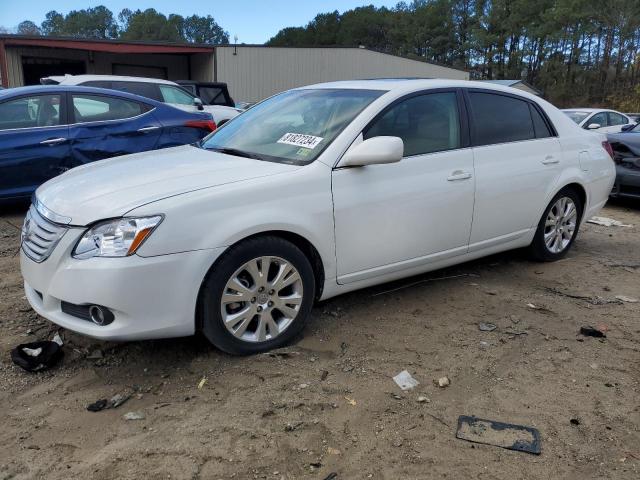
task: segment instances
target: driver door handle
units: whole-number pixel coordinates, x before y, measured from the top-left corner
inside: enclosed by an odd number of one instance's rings
[[[156,130],[160,128],[161,127],[155,126],[146,126],[148,127],[143,127],[137,130],[140,133],[148,133]]]
[[[46,145],[53,146],[64,142],[68,139],[60,137],[59,138],[55,138],[44,140],[39,143],[42,145]]]
[[[456,170],[448,177],[447,178],[448,181],[456,181],[470,179],[472,176],[470,172],[466,172],[461,170]]]
[[[542,159],[542,164],[546,165],[557,164],[559,163],[559,159],[556,158],[552,155],[547,155],[543,161]]]

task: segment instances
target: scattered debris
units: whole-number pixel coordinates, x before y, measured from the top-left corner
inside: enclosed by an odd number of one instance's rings
[[[96,350],[93,350],[88,354],[86,358],[90,360],[98,360],[103,358],[104,356],[102,350],[98,349],[94,349]]]
[[[615,298],[623,302],[630,303],[638,303],[639,301],[637,298],[625,296],[623,295],[616,295]]]
[[[52,341],[56,343],[61,347],[62,347],[64,343],[59,333],[56,333],[53,338]]]
[[[55,341],[40,341],[24,344],[20,344],[11,351],[11,356],[13,363],[30,372],[38,372],[44,370],[53,366],[63,358],[63,351],[60,344]]]
[[[324,480],[335,480],[337,478],[338,474],[336,472],[332,472],[323,479]]]
[[[541,313],[554,313],[552,310],[546,307],[533,304],[534,303],[527,303],[527,307],[533,310],[538,311]]]
[[[124,413],[123,418],[126,420],[141,420],[145,419],[145,417],[144,413],[140,412],[129,412],[125,414]]]
[[[492,445],[507,449],[530,453],[537,455],[541,453],[541,445],[540,434],[537,429],[530,427],[505,423],[468,416],[463,416],[458,417],[458,426],[456,434],[456,438],[466,440],[471,442]]]
[[[623,223],[617,220],[611,218],[594,216],[586,222],[602,226],[609,227],[615,226],[616,227],[632,227],[632,225]]]
[[[322,381],[326,380],[327,376],[328,378],[329,372],[327,370],[323,370],[321,375],[321,379]]]
[[[391,293],[425,283],[426,283],[451,279],[467,277],[479,277],[478,274],[463,274],[447,276],[432,278],[425,279],[407,284],[388,290],[381,292],[376,293],[371,296],[374,297]]]
[[[342,452],[338,449],[330,447],[327,448],[327,453],[331,455],[341,455]]]
[[[569,293],[550,287],[546,287],[545,290],[553,294],[570,298],[575,299],[584,300],[593,305],[619,304],[621,301],[620,299],[610,300],[612,299],[607,299],[597,296],[592,296],[576,294]]]
[[[577,426],[581,424],[580,420],[577,418],[571,418],[570,421],[571,424]]]
[[[293,423],[287,423],[284,430],[288,432],[294,431],[295,430],[301,426],[302,426],[304,422],[300,421]]]
[[[444,376],[435,381],[436,385],[440,388],[444,388],[450,385],[450,379],[446,376]]]
[[[428,397],[424,396],[418,396],[417,401],[419,403],[430,403],[430,399]]]
[[[350,405],[354,406],[358,405],[357,404],[356,400],[348,396],[343,397],[345,398]]]
[[[606,334],[600,330],[594,327],[590,326],[584,326],[580,328],[580,334],[584,336],[587,336],[601,338],[606,337]]]
[[[107,408],[108,404],[108,403],[107,399],[101,399],[89,405],[85,408],[89,411],[94,412],[98,412],[103,410]]]
[[[481,322],[477,325],[480,331],[489,332],[496,330],[497,326],[495,324],[489,323]]]
[[[295,349],[291,347],[285,347],[273,350],[272,350],[263,354],[272,357],[289,358],[300,355],[300,351]]]
[[[508,329],[504,331],[505,334],[510,335],[516,335],[514,336],[523,335],[528,335],[528,332],[526,331],[516,331],[514,330]]]
[[[199,390],[203,388],[207,381],[206,377],[203,377],[198,384],[197,387]]]
[[[407,370],[404,370],[392,378],[398,386],[403,390],[409,390],[419,385],[419,382],[413,378]]]

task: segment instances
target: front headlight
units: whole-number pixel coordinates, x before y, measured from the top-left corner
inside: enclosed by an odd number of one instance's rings
[[[131,218],[123,218],[105,221],[97,224],[87,230],[77,244],[72,254],[75,259],[85,259],[93,257],[124,257],[133,254],[144,241],[161,222],[163,217],[159,215],[151,217]]]

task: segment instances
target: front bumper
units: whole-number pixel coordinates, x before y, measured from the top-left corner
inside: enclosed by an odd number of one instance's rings
[[[71,252],[84,229],[69,229],[48,259],[41,263],[34,262],[21,251],[20,261],[27,299],[36,312],[51,321],[65,328],[94,338],[117,341],[175,337],[192,335],[195,331],[195,317],[197,298],[201,283],[209,268],[225,248],[202,250],[150,257],[133,256],[120,258],[95,258],[79,260],[71,258]],[[78,305],[99,305],[109,308],[116,317],[110,325],[100,326],[88,321],[63,312],[60,305],[63,301]]]
[[[616,165],[616,178],[614,186],[611,192],[611,196],[616,197],[629,197],[640,198],[640,170],[629,168],[620,165]]]

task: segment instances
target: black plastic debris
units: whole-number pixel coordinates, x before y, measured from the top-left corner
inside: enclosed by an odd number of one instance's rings
[[[580,328],[580,334],[585,336],[596,337],[601,338],[606,337],[606,334],[602,331],[601,330],[591,326],[584,326]]]
[[[88,411],[94,412],[98,412],[107,408],[108,404],[108,403],[107,399],[100,399],[86,407]]]
[[[11,351],[11,356],[13,363],[30,372],[38,372],[44,370],[53,366],[60,361],[63,356],[63,351],[60,344],[54,341],[41,341],[24,344],[20,344]]]
[[[466,440],[471,442],[492,445],[507,449],[540,455],[541,451],[541,443],[540,434],[537,429],[530,427],[499,422],[491,420],[477,418],[472,416],[460,416],[458,420],[458,426],[456,434],[456,438]]]

